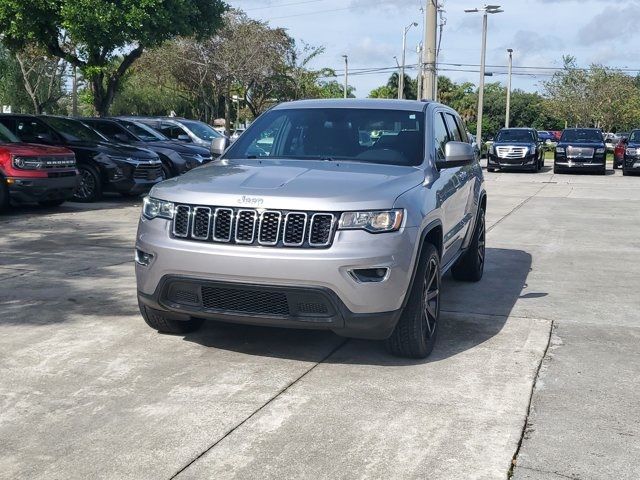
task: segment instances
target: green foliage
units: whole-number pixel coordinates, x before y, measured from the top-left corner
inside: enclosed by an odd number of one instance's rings
[[[94,105],[98,114],[106,114],[120,85],[120,80],[127,70],[146,48],[153,47],[177,36],[209,36],[220,27],[222,14],[227,6],[220,0],[0,0],[0,30],[3,34],[3,42],[13,50],[18,50],[30,45],[38,46],[80,68],[85,78],[90,81],[93,92]]]
[[[398,94],[400,74],[395,71],[389,78],[386,85],[376,88],[369,93],[369,98],[381,98],[398,99]],[[417,100],[417,81],[405,74],[404,77],[404,84],[403,89],[404,93],[403,98]]]
[[[11,106],[13,112],[29,112],[31,107],[31,103],[25,90],[22,75],[20,71],[20,67],[14,55],[5,47],[0,44],[0,105],[7,105]]]

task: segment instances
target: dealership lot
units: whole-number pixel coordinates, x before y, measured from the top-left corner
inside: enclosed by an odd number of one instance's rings
[[[282,330],[214,324],[187,336],[160,335],[145,326],[137,310],[132,254],[140,202],[112,197],[94,205],[66,204],[58,209],[22,208],[0,219],[0,478],[439,478],[506,478],[517,452],[514,479],[640,478],[640,420],[636,392],[640,390],[640,298],[636,285],[640,274],[640,178],[623,177],[619,171],[605,176],[553,175],[547,167],[543,173],[487,173],[489,246],[484,280],[476,285],[445,280],[444,327],[433,355],[423,362],[389,357],[379,343],[343,339],[330,333]]]

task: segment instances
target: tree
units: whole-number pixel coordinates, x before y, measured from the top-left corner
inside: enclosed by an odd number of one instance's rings
[[[30,46],[15,54],[21,72],[24,87],[32,103],[33,113],[40,114],[49,109],[56,109],[59,101],[66,95],[63,88],[66,65],[62,58],[49,56],[40,48]]]
[[[28,1],[0,0],[0,30],[3,34],[3,42],[15,52],[31,45],[43,48],[51,55],[63,59],[72,65],[78,67],[91,85],[95,110],[100,115],[107,115],[111,104],[126,72],[147,48],[151,48],[177,36],[200,36],[211,35],[219,28],[222,14],[227,7],[222,0],[34,0]]]

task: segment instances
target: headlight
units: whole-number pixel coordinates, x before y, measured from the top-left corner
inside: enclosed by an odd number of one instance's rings
[[[559,153],[565,153],[565,148],[563,147],[556,147],[556,152]]]
[[[148,219],[161,218],[172,219],[174,214],[174,203],[165,201],[146,196],[143,201],[143,216]]]
[[[29,170],[34,170],[39,169],[44,167],[44,162],[40,159],[36,157],[27,157],[17,156],[13,158],[13,166],[18,169]]]
[[[630,155],[633,156],[637,154],[637,149],[635,148],[626,148],[625,151],[626,155]]]
[[[493,155],[495,155],[495,148],[492,144],[488,149],[489,153]]]
[[[362,229],[372,233],[389,232],[398,230],[401,226],[404,215],[404,210],[400,209],[393,209],[395,210],[377,211],[344,212],[340,219],[338,229]]]
[[[535,154],[536,152],[536,147],[535,145],[531,145],[529,151],[530,149],[530,154]]]
[[[595,151],[596,154],[600,154],[605,153],[605,148],[597,148]]]

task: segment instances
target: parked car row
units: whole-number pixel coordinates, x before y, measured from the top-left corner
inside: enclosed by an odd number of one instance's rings
[[[143,117],[111,118],[73,118],[41,115],[0,114],[0,209],[6,209],[10,203],[37,202],[46,205],[58,205],[67,200],[90,202],[99,200],[104,192],[114,192],[126,196],[133,196],[148,192],[159,181],[182,174],[212,160],[211,140],[222,137],[206,124],[194,120]],[[152,126],[169,133],[174,139],[169,138]]]
[[[599,128],[570,128],[564,130],[555,145],[553,173],[563,173],[580,170],[604,175],[606,171],[606,163],[607,147],[605,137]],[[511,169],[515,168],[538,171],[544,166],[544,153],[543,144],[548,141],[539,132],[530,128],[506,128],[499,131],[487,152],[487,170],[491,172],[500,169]],[[620,134],[616,137],[618,142],[614,149],[614,168],[622,167],[624,175],[640,171],[640,128],[628,134]]]

